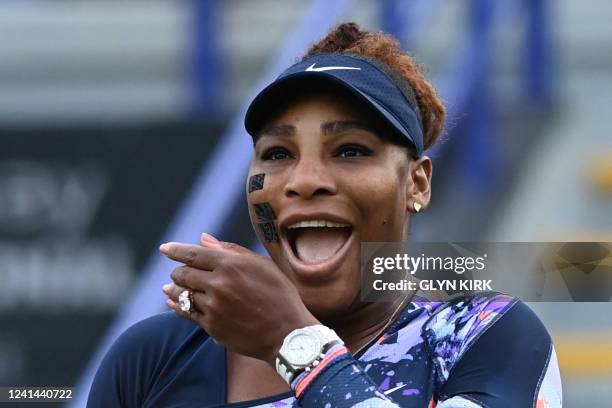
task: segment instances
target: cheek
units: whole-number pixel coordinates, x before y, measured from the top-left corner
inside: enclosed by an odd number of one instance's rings
[[[264,187],[265,177],[265,173],[257,173],[250,176],[249,175],[247,186],[247,193],[250,194],[256,191],[262,190]]]
[[[396,170],[385,168],[377,168],[369,171],[362,177],[353,176],[350,185],[347,190],[351,192],[351,197],[360,214],[362,239],[367,240],[401,240],[406,219],[405,196],[405,181],[402,181],[402,175]]]
[[[277,211],[275,208],[274,197],[278,197],[274,184],[274,178],[265,173],[252,169],[248,178],[246,189],[249,214],[253,228],[263,244],[269,251],[278,243],[279,239],[277,227]]]
[[[256,221],[257,231],[266,243],[277,243],[279,239],[276,224],[276,213],[270,203],[266,201],[253,203],[252,208],[255,214],[251,219]]]

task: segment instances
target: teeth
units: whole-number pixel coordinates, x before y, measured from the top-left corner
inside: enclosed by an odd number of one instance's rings
[[[337,227],[335,228],[349,227],[349,224],[333,222],[324,220],[306,220],[308,221],[303,221],[295,223],[287,227],[290,229],[300,228],[315,227]]]

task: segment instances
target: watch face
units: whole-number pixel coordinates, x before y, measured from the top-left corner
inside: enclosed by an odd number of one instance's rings
[[[285,350],[284,350],[283,354],[290,364],[295,365],[308,365],[316,359],[320,353],[320,343],[317,337],[304,333],[298,333],[289,339],[289,340]]]

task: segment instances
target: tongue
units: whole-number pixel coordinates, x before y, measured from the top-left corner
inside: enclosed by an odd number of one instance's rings
[[[330,258],[341,248],[348,238],[350,232],[350,228],[335,228],[323,227],[321,228],[304,228],[299,231],[295,241],[295,246],[298,257],[305,263],[314,264],[320,263]]]

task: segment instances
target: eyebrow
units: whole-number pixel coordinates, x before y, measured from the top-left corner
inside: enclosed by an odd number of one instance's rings
[[[276,125],[268,126],[264,128],[259,132],[255,135],[254,141],[258,140],[264,136],[294,136],[296,132],[295,126],[286,124],[284,125]]]

